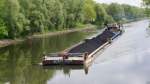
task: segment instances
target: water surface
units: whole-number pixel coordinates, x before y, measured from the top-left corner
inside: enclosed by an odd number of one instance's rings
[[[148,21],[146,20],[142,21],[134,22],[130,24],[128,24],[128,25],[125,29],[126,32],[120,37],[112,43],[113,44],[106,49],[105,49],[103,53],[97,53],[98,57],[97,58],[89,69],[88,74],[86,74],[85,75],[84,70],[71,70],[69,75],[64,75],[64,73],[60,70],[57,71],[55,76],[47,81],[48,84],[93,84],[150,84],[150,66],[149,68],[150,62],[150,32],[148,28],[147,30],[148,25]]]
[[[48,53],[53,52],[57,52],[63,50],[72,45],[77,43],[87,37],[93,35],[93,34],[79,32],[72,33],[59,36],[48,37],[38,38],[30,40],[28,40],[23,43],[17,44],[18,45],[13,45],[3,48],[0,49],[0,84],[2,83],[11,84],[150,84],[150,67],[149,69],[150,61],[150,31],[148,28],[147,30],[148,24],[148,20],[144,20],[142,21],[135,22],[128,24],[125,28],[125,33],[120,37],[113,42],[112,45],[105,49],[103,53],[98,53],[95,55],[99,57],[93,62],[92,66],[88,68],[88,73],[85,73],[85,68],[84,70],[82,66],[56,66],[43,68],[42,66],[36,65],[41,61],[41,57],[43,53],[43,52]]]
[[[49,80],[55,76],[58,69],[59,70],[64,69],[64,74],[68,74],[69,67],[61,67],[63,66],[56,67],[52,67],[47,70],[45,69],[41,66],[38,64],[42,61],[41,60],[43,53],[52,53],[61,51],[83,40],[84,39],[89,37],[95,33],[87,31],[83,32],[75,32],[61,35],[53,36],[48,37],[38,38],[27,40],[25,42],[14,45],[13,45],[6,47],[0,49],[0,84],[8,83],[9,84],[46,84],[48,80]],[[79,66],[77,67],[72,67],[75,68],[80,69],[83,67]],[[96,32],[95,30],[94,32]]]

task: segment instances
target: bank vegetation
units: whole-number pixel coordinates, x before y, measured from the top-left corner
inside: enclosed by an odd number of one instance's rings
[[[0,39],[13,39],[28,36],[30,36],[36,33],[43,33],[56,31],[61,30],[72,29],[84,27],[84,25],[89,24],[96,25],[101,28],[104,24],[104,23],[121,22],[122,22],[139,18],[144,17],[144,9],[142,8],[137,7],[124,4],[121,5],[116,3],[113,3],[109,5],[105,4],[101,4],[97,3],[92,0],[0,0]]]

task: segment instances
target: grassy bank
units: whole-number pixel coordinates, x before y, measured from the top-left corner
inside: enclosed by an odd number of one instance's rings
[[[5,47],[12,44],[16,44],[25,40],[21,39],[14,39],[16,40],[8,39],[3,39],[1,40],[0,41],[0,48],[3,47]]]
[[[81,31],[86,31],[96,29],[97,26],[88,24],[89,25],[87,25],[83,27],[70,29],[61,30],[57,31],[49,32],[41,34],[42,33],[31,35],[33,36],[29,36],[27,37],[28,39],[33,38],[40,38],[46,36],[51,36],[63,34],[74,32]]]

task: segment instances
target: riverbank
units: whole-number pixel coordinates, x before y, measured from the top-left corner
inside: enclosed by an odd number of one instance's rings
[[[52,36],[64,34],[69,33],[80,31],[90,31],[96,29],[96,26],[94,25],[87,25],[86,27],[82,28],[78,28],[70,29],[59,31],[50,32],[42,34],[35,34],[31,36],[26,37],[29,39],[35,38],[39,38],[47,36]]]
[[[10,46],[8,45],[16,44],[20,42],[25,41],[27,39],[39,38],[48,36],[52,36],[64,34],[75,32],[80,31],[89,31],[97,29],[96,28],[96,26],[94,25],[86,25],[86,27],[82,28],[77,28],[66,30],[57,31],[49,32],[42,34],[36,34],[29,36],[25,37],[27,38],[15,39],[16,40],[8,39],[4,39],[0,40],[0,48],[3,47]]]
[[[22,39],[14,39],[16,40],[8,39],[2,39],[4,40],[0,40],[0,48],[3,47],[5,47],[12,44],[17,44],[19,42],[25,41]]]
[[[15,39],[16,40],[8,39],[4,39],[0,40],[0,48],[3,47],[5,47],[9,45],[16,44],[23,41],[27,39],[40,38],[49,36],[53,36],[58,35],[70,33],[80,31],[90,31],[96,29],[97,26],[95,25],[91,25],[89,24],[84,27],[82,28],[76,28],[63,30],[59,31],[47,32],[42,34],[40,33],[29,36],[25,37],[27,38]],[[140,19],[132,20],[128,21],[123,24],[126,24],[138,21],[143,20],[142,18],[138,18]]]

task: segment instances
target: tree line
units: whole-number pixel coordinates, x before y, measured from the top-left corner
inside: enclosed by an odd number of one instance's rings
[[[147,16],[150,17],[150,0],[143,0],[145,7]]]
[[[124,4],[121,5],[116,3],[113,3],[109,5],[105,4],[101,4],[97,3],[92,0],[0,0],[0,39],[6,38],[10,38],[14,39],[15,38],[22,37],[34,34],[35,33],[43,33],[51,31],[76,28],[82,25],[89,24],[91,24],[101,26],[103,26],[105,22],[111,23],[113,22],[117,22],[129,20],[138,18],[144,16],[144,9],[142,8],[137,7]]]

